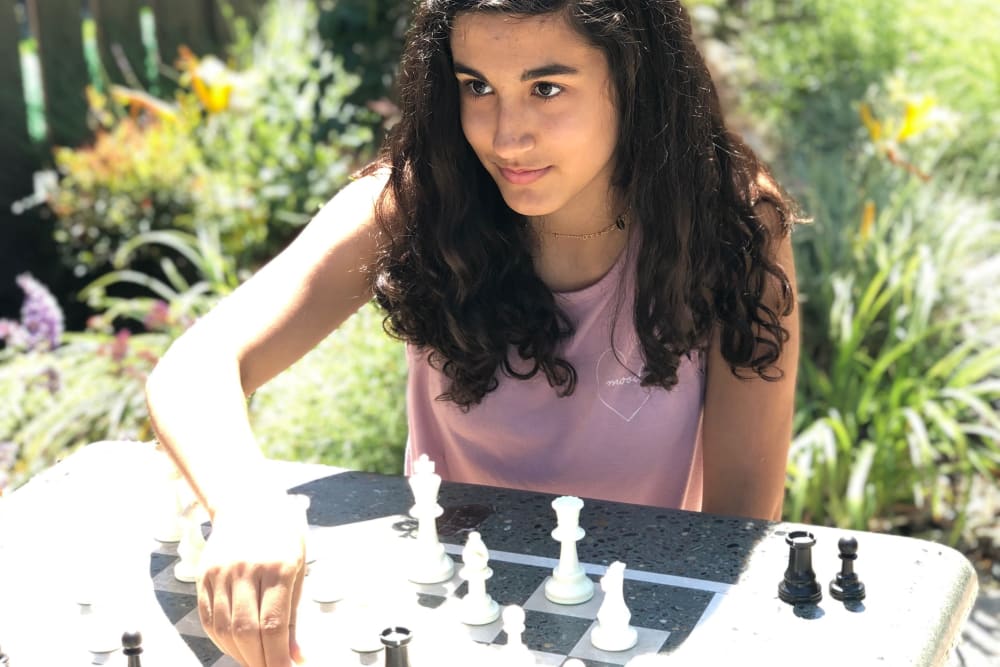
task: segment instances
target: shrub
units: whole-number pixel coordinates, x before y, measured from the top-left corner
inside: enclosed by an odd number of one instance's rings
[[[78,276],[105,269],[116,247],[125,239],[146,231],[175,228],[191,231],[202,225],[218,229],[225,252],[235,258],[239,267],[255,267],[285,244],[321,204],[346,183],[349,173],[372,153],[371,112],[344,101],[357,88],[360,78],[345,71],[340,59],[325,49],[317,29],[317,10],[311,1],[271,3],[263,10],[260,30],[251,38],[242,23],[226,64],[217,58],[182,52],[179,64],[183,73],[176,100],[166,103],[140,91],[111,86],[109,97],[90,91],[92,116],[99,127],[93,146],[56,151],[56,165],[64,177],[51,201],[58,218],[56,240],[64,246]]]
[[[788,516],[794,520],[837,523],[863,529],[872,527],[871,520],[901,514],[914,525],[948,525],[953,542],[960,534],[974,474],[991,480],[1000,470],[1000,420],[994,407],[1000,398],[1000,311],[984,306],[990,286],[1000,279],[1000,267],[990,256],[1000,245],[1000,226],[986,217],[984,207],[957,195],[919,186],[896,191],[876,221],[855,227],[856,243],[851,261],[822,276],[829,286],[829,292],[815,287],[802,289],[814,318],[805,325],[795,438],[790,455]],[[808,232],[797,243],[812,256],[823,254],[822,232]]]
[[[407,430],[405,411],[406,371],[403,345],[385,334],[382,328],[382,313],[372,304],[368,304],[295,365],[257,391],[250,401],[250,415],[257,440],[267,454],[279,458],[313,461],[385,473],[401,473]]]
[[[1000,19],[1000,6],[980,0],[964,3],[930,0],[916,7],[903,0],[872,3],[861,0],[765,0],[729,5],[712,27],[716,38],[726,39],[739,64],[728,69],[743,113],[752,118],[780,180],[796,195],[815,223],[797,228],[794,239],[800,286],[803,345],[786,509],[786,518],[871,528],[891,522],[914,530],[932,526],[946,530],[952,542],[960,537],[971,490],[979,478],[991,485],[1000,473],[1000,425],[996,410],[1000,396],[1000,312],[989,290],[1000,276],[995,166],[999,157],[995,104],[996,54],[990,26]]]
[[[62,315],[54,299],[44,286],[25,274],[17,279],[26,293],[21,322],[2,322],[0,336],[8,343],[0,352],[0,493],[6,485],[16,486],[73,448],[101,439],[135,439],[149,436],[142,389],[146,375],[166,345],[167,337],[161,334],[132,335],[128,330],[78,333],[62,331]]]

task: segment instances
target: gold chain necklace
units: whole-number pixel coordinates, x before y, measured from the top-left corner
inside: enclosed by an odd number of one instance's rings
[[[556,238],[570,238],[583,240],[600,237],[615,229],[621,230],[625,230],[627,224],[625,218],[625,213],[620,215],[611,223],[606,227],[598,231],[584,234],[574,234],[548,231],[542,230],[542,233],[549,235]]]

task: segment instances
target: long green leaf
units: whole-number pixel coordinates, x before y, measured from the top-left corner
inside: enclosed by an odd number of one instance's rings
[[[119,247],[113,259],[115,266],[120,267],[126,265],[134,252],[140,247],[151,244],[157,244],[169,247],[185,257],[195,266],[199,266],[203,263],[203,259],[197,249],[199,241],[198,236],[178,230],[154,230],[141,233],[127,240]]]
[[[961,387],[978,382],[988,377],[1000,376],[1000,344],[980,353],[974,359],[962,364],[947,383],[949,387]]]
[[[84,297],[95,291],[102,290],[111,284],[124,283],[135,284],[146,288],[168,302],[180,296],[171,287],[159,280],[139,271],[124,269],[107,273],[88,284],[82,291]]]
[[[874,443],[865,441],[862,446],[851,468],[851,472],[846,491],[847,506],[853,527],[857,529],[867,529],[867,519],[869,515],[866,500],[869,476],[875,456],[876,447]]]

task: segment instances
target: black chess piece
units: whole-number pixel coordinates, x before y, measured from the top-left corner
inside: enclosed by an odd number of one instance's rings
[[[407,646],[413,637],[411,631],[403,627],[393,627],[385,629],[381,634],[380,637],[382,643],[385,647],[385,667],[410,667],[408,656],[408,650]]]
[[[810,533],[805,531],[793,531],[787,535],[785,540],[790,549],[788,564],[783,580],[779,584],[778,591],[780,599],[790,604],[809,603],[815,603],[820,601],[822,597],[822,591],[812,567],[811,556],[811,551],[816,541],[814,536]]]
[[[841,570],[830,583],[829,588],[831,596],[840,601],[859,601],[864,599],[866,594],[865,587],[854,570],[854,562],[857,558],[858,543],[854,537],[845,537],[838,540],[839,556],[842,561]]]
[[[140,656],[143,651],[141,645],[142,637],[140,632],[137,631],[133,632],[127,632],[123,633],[122,638],[123,653],[127,658],[127,667],[141,667],[141,661]]]
[[[10,663],[9,658],[2,650],[0,647],[0,667],[9,667]]]

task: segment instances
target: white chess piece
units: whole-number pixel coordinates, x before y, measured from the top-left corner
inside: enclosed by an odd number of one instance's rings
[[[183,524],[183,533],[177,548],[179,559],[174,568],[174,575],[177,580],[188,583],[196,583],[199,573],[199,562],[206,543],[201,527],[203,513],[198,504],[192,503],[185,510],[182,516]]]
[[[310,596],[314,602],[318,604],[321,612],[328,612],[333,610],[333,604],[343,599],[346,595],[343,577],[344,573],[340,568],[328,562],[321,561],[310,566],[309,574],[306,580]]]
[[[106,654],[121,648],[121,631],[118,621],[107,605],[93,601],[89,602],[80,602],[80,632],[87,650],[95,654]]]
[[[384,628],[384,624],[379,617],[376,609],[371,606],[373,601],[365,599],[354,599],[349,607],[350,629],[348,633],[350,649],[358,655],[358,659],[363,664],[373,664],[365,661],[383,650],[379,635]]]
[[[537,664],[534,656],[523,640],[523,634],[525,627],[525,611],[517,604],[504,607],[502,614],[504,631],[507,635],[507,644],[502,648],[503,664],[507,667],[520,667],[533,666]]]
[[[454,575],[454,563],[441,544],[437,535],[436,518],[442,514],[444,509],[436,502],[442,478],[434,472],[434,463],[424,453],[413,465],[413,472],[409,480],[415,503],[409,512],[418,522],[417,534],[413,556],[408,575],[409,581],[422,584],[433,584],[449,580]]]
[[[165,543],[176,543],[180,541],[183,532],[181,516],[183,510],[180,485],[184,482],[180,472],[169,459],[165,453],[161,452],[156,458],[157,469],[161,472],[162,486],[162,491],[158,496],[160,500],[156,507],[157,516],[153,536],[157,541]]]
[[[546,598],[552,602],[565,605],[579,604],[591,599],[594,593],[594,582],[588,578],[578,559],[577,542],[584,537],[585,532],[579,525],[579,515],[584,503],[580,498],[572,496],[560,496],[551,503],[557,515],[557,525],[550,535],[561,544],[559,561],[551,576],[545,582],[544,591]]]
[[[489,553],[481,537],[480,533],[473,531],[469,535],[462,553],[464,565],[458,574],[468,582],[468,592],[461,602],[461,620],[468,625],[485,625],[498,619],[500,615],[499,604],[486,592],[486,582],[493,574],[492,569],[488,567]]]
[[[625,651],[635,646],[638,640],[638,631],[629,625],[631,614],[625,601],[623,588],[624,580],[625,563],[617,560],[610,565],[601,581],[601,587],[606,595],[597,613],[597,624],[591,632],[591,644],[602,651]]]

